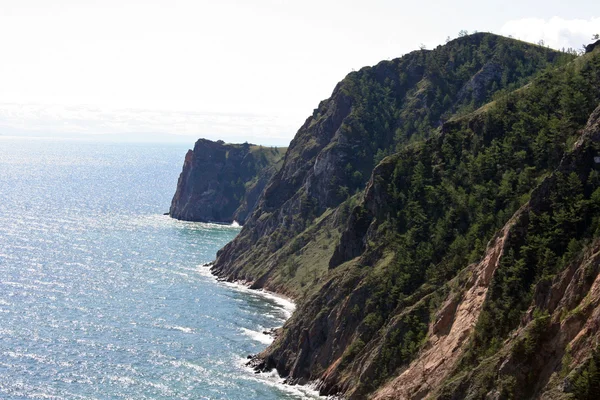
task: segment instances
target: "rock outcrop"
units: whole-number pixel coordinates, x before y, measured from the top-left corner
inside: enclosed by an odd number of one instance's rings
[[[254,209],[258,199],[267,183],[282,165],[285,148],[264,147],[247,144],[226,144],[221,141],[215,142],[201,138],[196,143],[193,150],[189,150],[186,154],[182,172],[179,178],[176,191],[170,207],[169,214],[173,218],[190,221],[229,223],[236,222],[243,224]]]
[[[489,245],[485,255],[480,262],[468,268],[469,279],[464,285],[463,292],[459,295],[454,293],[449,296],[429,326],[427,341],[423,350],[400,375],[377,392],[373,399],[381,400],[425,398],[443,382],[457,366],[467,347],[470,336],[480,315],[483,303],[486,297],[493,274],[498,267],[505,248],[505,244],[515,222],[520,217],[521,209],[506,225]]]
[[[586,45],[585,48],[586,53],[590,53],[600,45],[600,40],[598,40],[593,43]]]

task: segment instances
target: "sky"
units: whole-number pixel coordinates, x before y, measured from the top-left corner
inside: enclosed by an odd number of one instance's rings
[[[220,0],[216,1],[192,0],[0,0],[0,136],[45,136],[130,138],[145,140],[193,141],[200,137],[236,142],[246,141],[268,145],[286,145],[320,101],[328,97],[338,81],[351,71],[408,53],[422,45],[432,48],[456,36],[460,30],[492,32],[533,42],[543,41],[552,48],[572,47],[579,49],[600,31],[600,1],[515,1],[489,2],[460,0],[408,2],[387,0],[353,1]]]

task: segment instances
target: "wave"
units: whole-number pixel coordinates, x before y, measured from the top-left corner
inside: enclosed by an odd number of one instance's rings
[[[287,320],[291,316],[294,311],[296,307],[295,303],[291,299],[281,295],[262,289],[251,289],[249,285],[245,283],[241,282],[231,282],[223,281],[219,280],[211,274],[214,278],[216,280],[222,284],[231,288],[237,291],[254,295],[258,295],[264,298],[272,301],[278,305],[285,314],[284,320]]]
[[[174,325],[155,325],[156,327],[169,330],[174,330],[190,334],[195,332],[193,328],[180,326]]]
[[[261,289],[256,290],[250,289],[254,292],[260,293],[262,297],[272,300],[276,303],[282,308],[286,315],[286,320],[290,318],[296,308],[296,304],[289,298],[272,292]]]
[[[318,382],[311,382],[305,385],[290,385],[285,382],[285,378],[280,377],[276,370],[268,372],[257,372],[252,368],[247,365],[248,360],[241,357],[238,364],[249,373],[242,378],[262,383],[275,388],[295,397],[298,397],[304,400],[313,399],[334,399],[334,397],[328,396],[319,396]],[[221,280],[211,273],[210,269],[211,263],[207,263],[199,266],[197,270],[199,274],[236,291],[249,294],[258,295],[275,303],[281,308],[285,315],[285,319],[278,318],[282,323],[290,317],[296,308],[296,304],[288,297],[262,289],[251,289],[249,284],[241,282],[229,282]],[[273,344],[274,338],[272,335],[265,333],[266,330],[257,331],[243,327],[239,329],[245,335],[256,341],[266,345]]]
[[[292,385],[285,383],[285,379],[279,376],[276,370],[265,372],[256,373],[252,368],[247,366],[247,359],[240,359],[239,364],[241,367],[251,373],[244,376],[243,379],[254,381],[273,387],[287,394],[304,400],[317,399],[327,399],[332,397],[322,396],[319,395],[318,384],[315,382],[304,385]]]
[[[249,337],[253,340],[261,343],[266,345],[270,345],[274,340],[274,337],[264,331],[255,331],[250,329],[244,328],[240,328],[240,329],[245,335]]]
[[[262,289],[251,289],[249,284],[242,282],[229,282],[218,279],[210,270],[211,263],[207,263],[199,266],[196,270],[201,276],[206,277],[222,285],[226,286],[239,292],[254,295],[258,295],[275,303],[283,312],[284,316],[283,321],[289,319],[296,308],[296,304],[288,297]]]
[[[172,365],[178,368],[182,367],[193,370],[195,373],[199,373],[203,375],[204,376],[209,376],[212,372],[197,364],[195,364],[191,362],[183,360],[179,361],[180,360],[176,360],[171,362]]]

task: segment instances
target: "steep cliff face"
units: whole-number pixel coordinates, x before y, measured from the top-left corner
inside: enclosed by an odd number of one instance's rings
[[[215,142],[200,138],[196,143],[193,150],[189,150],[186,154],[182,172],[179,178],[176,191],[168,214],[173,218],[190,221],[230,223],[236,221],[242,224],[255,207],[259,196],[269,180],[281,166],[286,148],[269,148],[246,144],[226,144],[221,141]]]
[[[331,97],[321,103],[300,129],[291,143],[283,166],[268,184],[259,201],[255,211],[238,237],[218,254],[214,269],[215,273],[224,278],[258,282],[259,286],[299,293],[299,288],[274,283],[272,277],[277,268],[278,251],[307,228],[328,209],[336,208],[355,193],[363,189],[376,163],[382,158],[411,141],[428,136],[440,123],[457,111],[466,112],[487,102],[495,91],[515,87],[527,81],[530,76],[546,66],[569,57],[551,50],[488,34],[477,34],[450,42],[431,51],[416,51],[396,60],[383,62],[350,74],[336,86]],[[329,258],[332,254],[325,252],[322,258]],[[331,235],[340,233],[334,229]]]
[[[468,267],[467,272],[468,278],[459,286],[460,290],[450,293],[436,312],[435,317],[429,322],[426,341],[421,352],[417,356],[400,375],[388,383],[375,394],[374,398],[380,400],[424,398],[441,385],[444,380],[452,373],[466,350],[470,336],[477,321],[480,316],[483,303],[487,295],[492,277],[499,265],[505,250],[507,240],[515,224],[521,217],[523,210],[519,210],[515,215],[489,244],[485,254],[481,261]],[[452,283],[459,284],[458,279]]]
[[[528,398],[542,395],[566,396],[584,386],[581,376],[589,376],[591,350],[572,351],[580,328],[570,328],[565,340],[552,339],[567,315],[586,309],[589,342],[595,337],[594,296],[596,240],[600,231],[600,178],[594,159],[598,151],[598,126],[600,95],[600,53],[595,51],[540,74],[515,91],[504,91],[476,111],[477,99],[489,100],[498,76],[506,83],[514,65],[544,49],[532,45],[522,48],[483,46],[485,34],[473,41],[457,42],[440,52],[414,53],[390,63],[402,69],[386,74],[380,65],[344,80],[299,131],[282,168],[266,188],[257,207],[238,238],[219,253],[214,271],[225,278],[251,281],[254,287],[264,287],[296,297],[299,307],[282,329],[276,341],[252,362],[259,370],[275,369],[291,383],[319,382],[321,394],[337,394],[349,399],[380,398]],[[435,114],[428,93],[437,93],[444,80],[435,74],[450,68],[449,62],[462,74],[439,91],[447,107]],[[444,124],[425,141],[415,127],[441,120]],[[406,91],[396,91],[389,83],[396,72],[401,82],[417,81]],[[459,54],[479,54],[476,69],[461,64]],[[370,169],[369,178],[363,187],[350,178]],[[362,140],[351,158],[342,148],[354,140]],[[587,286],[575,286],[583,273],[589,274]],[[555,307],[564,296],[568,305],[559,312]],[[390,145],[373,150],[371,141]],[[344,195],[335,200],[331,187]],[[369,165],[366,151],[375,156]]]

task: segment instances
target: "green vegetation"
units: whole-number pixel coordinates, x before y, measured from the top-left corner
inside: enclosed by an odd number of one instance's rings
[[[269,354],[282,371],[294,370],[294,378],[315,379],[323,370],[340,379],[335,385],[351,388],[353,396],[366,396],[405,368],[422,348],[437,311],[450,294],[459,299],[467,284],[470,264],[480,261],[489,241],[514,217],[518,225],[507,241],[499,267],[494,274],[469,347],[449,381],[459,393],[464,383],[477,373],[476,398],[485,396],[493,386],[506,399],[534,390],[535,377],[500,376],[497,371],[498,354],[534,300],[537,284],[549,283],[571,263],[578,260],[586,246],[600,234],[600,173],[590,165],[577,169],[556,170],[581,135],[581,130],[600,101],[600,50],[578,57],[495,35],[479,34],[465,34],[431,51],[423,50],[349,74],[338,86],[332,98],[322,103],[298,134],[285,160],[296,168],[272,192],[264,194],[264,208],[257,213],[256,230],[244,230],[227,254],[237,270],[268,282],[267,286],[300,298],[300,307]],[[505,353],[524,366],[534,363],[551,323],[550,313],[538,308],[529,315],[531,323]],[[304,339],[301,332],[310,332],[310,356],[294,353]],[[591,365],[582,382],[595,381],[596,367]],[[585,151],[600,152],[598,145],[590,143]],[[591,386],[581,383],[581,393],[591,393]],[[597,271],[591,268],[585,279],[594,279]],[[298,172],[307,164],[305,176]],[[536,204],[523,208],[533,198]]]
[[[486,304],[476,330],[473,352],[483,353],[489,346],[493,352],[494,345],[499,345],[498,341],[491,342],[493,338],[503,338],[518,324],[521,314],[531,303],[534,285],[542,279],[548,279],[564,269],[568,263],[578,256],[585,243],[593,237],[599,237],[600,191],[596,174],[590,174],[584,185],[575,173],[567,175],[557,173],[553,192],[550,198],[547,211],[537,214],[531,212],[526,236],[522,238],[515,238],[508,249],[508,257],[504,258],[490,288],[489,300]]]
[[[525,90],[503,96],[493,104],[485,114],[459,120],[449,126],[446,131],[417,147],[403,151],[388,161],[395,164],[393,175],[380,180],[393,204],[387,204],[388,213],[382,216],[388,226],[385,236],[377,238],[367,252],[394,249],[395,259],[382,275],[373,279],[374,299],[379,292],[384,293],[381,309],[390,310],[426,282],[441,286],[468,263],[478,260],[487,242],[528,198],[529,193],[544,176],[557,167],[563,153],[600,100],[600,56],[593,55],[581,68],[573,64],[551,72],[546,72]],[[567,250],[568,238],[585,234],[581,222],[597,207],[585,199],[583,186],[576,176],[559,177],[560,192],[554,195],[554,207],[562,209],[556,216],[539,215],[536,222],[563,226],[559,231],[536,228],[540,234],[561,236],[556,238],[530,239],[545,248],[552,242],[553,258],[562,257],[561,247]],[[531,244],[528,259],[514,263],[505,261],[518,270],[520,263],[544,263],[540,251]],[[518,279],[527,290],[535,277],[543,277],[545,272],[539,271],[528,279]],[[561,266],[545,263],[547,273],[555,272]],[[589,198],[596,180],[584,189]],[[506,308],[518,313],[521,308],[512,304]],[[520,292],[516,297],[529,304]],[[510,330],[510,324],[495,324]],[[513,315],[506,318],[516,322]]]
[[[374,269],[364,280],[372,292],[362,315],[377,316],[382,325],[398,310],[405,309],[434,288],[442,286],[468,264],[479,260],[485,245],[529,197],[531,190],[558,165],[565,151],[574,141],[589,115],[600,101],[600,54],[589,54],[585,59],[542,74],[525,89],[500,96],[485,110],[447,124],[443,133],[419,145],[402,151],[385,162],[394,164],[393,175],[373,178],[387,193],[386,213],[376,216],[375,224],[380,224],[379,236],[370,238],[363,260],[377,259],[379,254],[393,250],[394,257],[384,269]],[[477,325],[472,347],[464,365],[468,365],[496,352],[508,333],[518,325],[522,314],[531,303],[534,285],[541,279],[548,279],[560,271],[576,256],[589,238],[600,234],[600,193],[598,175],[595,171],[582,179],[576,174],[556,174],[546,211],[538,214],[532,212],[525,240],[512,245],[493,279],[489,296]],[[377,376],[383,379],[410,359],[414,352],[401,349],[418,347],[427,329],[427,315],[415,313],[410,316],[420,321],[404,330],[401,340],[383,342],[382,354],[391,354],[377,361],[384,366],[387,359],[395,361],[384,371],[378,371]],[[535,327],[513,350],[526,358],[534,353],[548,319],[548,315],[537,315]],[[366,212],[356,208],[355,213]]]
[[[346,137],[352,149],[352,158],[346,176],[351,178],[353,170],[359,172],[355,179],[334,180],[340,187],[339,196],[340,202],[358,189],[362,189],[374,166],[386,156],[402,150],[406,144],[421,141],[434,133],[441,123],[454,116],[467,114],[492,100],[496,93],[507,93],[525,84],[533,76],[548,68],[567,63],[573,59],[573,55],[498,36],[481,33],[462,37],[430,51],[416,51],[391,61],[384,61],[375,66],[350,73],[342,82],[340,87],[343,94],[352,100],[353,107],[341,126],[341,134]],[[325,112],[320,108],[314,116],[317,122],[324,118]]]
[[[362,260],[379,259],[384,252],[393,256],[384,268],[374,268],[363,281],[371,293],[363,311],[363,326],[375,320],[380,328],[399,310],[405,309],[413,323],[396,332],[397,338],[383,342],[375,387],[412,358],[424,338],[429,320],[429,314],[412,310],[412,304],[443,285],[469,263],[479,260],[487,242],[529,198],[531,190],[557,167],[565,151],[573,144],[589,115],[600,102],[600,55],[595,53],[560,68],[545,71],[524,89],[512,93],[503,92],[485,109],[447,123],[444,132],[418,145],[404,149],[382,162],[394,165],[392,176],[374,176],[374,180],[386,194],[385,211],[374,217],[378,235],[370,237]],[[511,246],[492,282],[489,297],[478,323],[472,348],[464,366],[496,352],[508,333],[518,325],[521,315],[530,304],[536,281],[552,277],[577,255],[588,239],[600,233],[600,194],[598,175],[595,171],[581,180],[577,174],[556,174],[546,211],[538,214],[532,212],[525,240]],[[535,352],[549,316],[540,314],[528,336],[513,350],[526,358]],[[366,212],[365,204],[354,210],[355,215]],[[363,333],[361,338],[366,344],[373,334]]]
[[[277,165],[278,170],[280,168],[283,162],[283,159],[287,150],[287,147],[269,147],[257,145],[250,145],[250,153],[255,155],[259,161],[258,161],[261,166],[273,165]]]
[[[373,153],[386,150],[386,144],[393,143],[398,150],[409,140],[416,140],[428,137],[441,121],[447,120],[450,116],[471,111],[490,101],[494,93],[501,91],[509,91],[521,86],[535,74],[547,67],[563,64],[574,58],[570,55],[543,48],[536,48],[527,43],[487,34],[478,34],[452,41],[431,51],[415,52],[396,60],[383,62],[372,68],[365,68],[351,74],[343,81],[343,90],[349,96],[356,99],[357,103],[343,128],[350,138],[355,137],[368,138],[369,150]]]
[[[592,400],[597,399],[600,392],[600,348],[596,348],[592,353],[592,355],[589,359],[576,374],[572,382],[574,398],[578,400]]]
[[[265,207],[258,219],[260,223],[260,236],[245,230],[238,238],[230,255],[250,276],[262,276],[266,273],[277,273],[268,259],[279,259],[290,278],[303,269],[303,255],[294,262],[286,245],[315,223],[315,219],[328,209],[339,207],[353,210],[348,205],[363,191],[375,164],[399,150],[417,148],[423,140],[435,132],[440,123],[459,112],[465,113],[486,103],[499,91],[512,89],[529,81],[531,77],[552,66],[563,64],[573,59],[572,55],[487,33],[462,37],[430,51],[417,51],[395,60],[382,62],[375,66],[351,73],[338,85],[332,99],[322,102],[309,121],[299,132],[286,155],[286,161],[294,170],[287,171],[288,177],[271,192],[265,194]],[[313,180],[313,188],[302,184],[304,166],[313,164],[320,145],[322,154],[328,152],[333,156],[323,158],[340,159],[340,165],[331,165],[335,168],[324,181]],[[336,105],[331,102],[346,102],[352,105],[337,131],[342,140],[332,140],[326,144],[320,143],[324,136],[320,132],[331,128],[329,119]],[[338,235],[344,218],[336,218],[335,225],[328,229]],[[322,252],[325,264],[333,252]],[[280,216],[272,211],[273,207],[286,213]],[[433,250],[424,246],[418,252],[425,253]],[[485,242],[478,243],[480,251]],[[293,285],[296,292],[297,287],[295,279]]]

